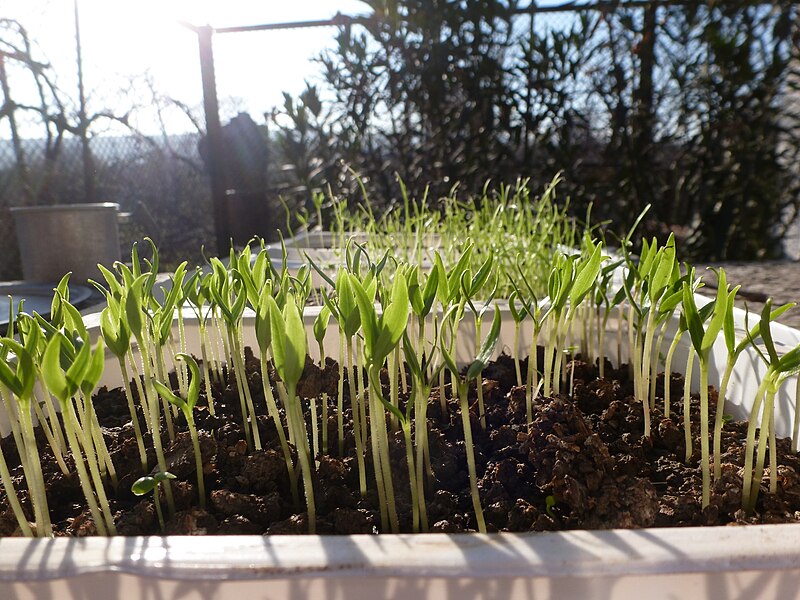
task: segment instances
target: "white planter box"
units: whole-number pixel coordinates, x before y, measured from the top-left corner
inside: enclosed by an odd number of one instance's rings
[[[364,598],[530,598],[543,599],[600,598],[607,600],[634,598],[800,598],[800,529],[795,525],[593,531],[517,534],[302,536],[154,537],[35,540],[0,538],[0,598],[26,599],[41,598],[198,598],[211,599],[276,598],[348,598],[352,593]],[[731,383],[728,411],[738,416],[745,414],[763,370],[752,354],[741,357]],[[789,383],[776,405],[776,423],[779,435],[788,435],[792,420],[794,383]],[[787,350],[800,342],[800,332],[776,325],[773,334],[777,345]],[[725,361],[722,339],[715,351],[710,380],[716,381]],[[465,335],[460,336],[459,355],[466,361],[473,345],[468,332],[472,325],[465,319]],[[499,348],[510,348],[513,338],[513,321],[505,318]],[[114,359],[109,359],[103,384],[119,385],[119,374]],[[336,329],[332,326],[325,341],[332,355],[336,357]],[[188,345],[197,344],[196,328],[187,320]],[[308,309],[304,318],[309,326],[319,309]],[[253,344],[252,329],[245,324],[245,344]],[[685,360],[685,348],[673,365],[676,370]],[[87,325],[97,328],[96,315],[87,318]],[[743,328],[743,312],[737,311],[737,326]]]
[[[344,253],[343,246],[349,238],[360,244],[367,244],[369,240],[368,234],[361,232],[350,232],[342,236],[326,231],[306,231],[286,240],[283,248],[279,243],[267,245],[267,251],[274,266],[279,270],[285,253],[287,267],[293,276],[303,266],[308,264],[307,257],[311,259],[333,279],[339,266],[344,264]],[[432,268],[432,252],[441,247],[441,240],[438,234],[422,234],[423,254],[418,262],[424,271]],[[327,282],[312,268],[311,281],[313,288],[328,287]],[[386,245],[398,249],[405,239],[394,242],[390,238]],[[372,259],[377,260],[379,256],[373,255]],[[407,248],[404,254],[411,254]]]
[[[799,569],[796,525],[745,527],[587,531],[533,534],[392,535],[335,537],[315,536],[168,537],[40,540],[0,539],[0,597],[18,600],[81,598],[112,599],[188,599],[311,598],[315,599],[388,598],[421,600],[508,598],[548,600],[640,598],[658,599],[727,598],[787,600],[798,596]]]

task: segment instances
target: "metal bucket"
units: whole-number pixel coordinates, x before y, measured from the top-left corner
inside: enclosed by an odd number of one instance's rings
[[[34,282],[58,282],[65,273],[72,271],[71,282],[82,283],[90,278],[97,279],[100,275],[97,263],[110,267],[113,262],[120,259],[118,216],[119,205],[115,203],[97,203],[49,206],[14,207],[10,209],[15,221],[16,232],[21,258],[24,280]]]

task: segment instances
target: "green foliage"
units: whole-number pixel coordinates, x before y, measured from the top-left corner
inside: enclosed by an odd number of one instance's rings
[[[332,316],[337,319],[346,353],[351,405],[357,458],[364,463],[371,442],[376,483],[390,514],[383,527],[399,528],[389,470],[390,432],[403,432],[416,531],[424,520],[424,471],[430,458],[424,422],[432,381],[449,369],[464,432],[472,500],[479,529],[485,531],[471,431],[469,395],[470,382],[477,379],[477,418],[483,419],[481,374],[496,350],[501,328],[501,310],[493,301],[497,279],[508,279],[514,287],[508,303],[518,337],[521,321],[531,315],[533,340],[548,331],[544,370],[545,393],[561,394],[562,357],[573,350],[569,334],[606,321],[599,308],[627,301],[629,352],[633,363],[635,392],[644,405],[644,435],[650,435],[647,377],[654,377],[667,317],[680,308],[679,334],[687,330],[701,363],[700,416],[704,506],[709,504],[711,477],[708,441],[708,371],[711,348],[722,335],[731,361],[760,337],[768,370],[757,401],[765,403],[762,428],[768,427],[775,393],[787,377],[800,371],[800,347],[782,354],[773,342],[770,325],[789,305],[774,309],[768,301],[757,325],[749,329],[746,340],[736,341],[732,310],[738,287],[730,288],[724,270],[719,269],[716,297],[701,308],[697,308],[695,270],[687,265],[685,276],[678,269],[675,242],[645,241],[638,261],[626,254],[627,274],[620,290],[614,290],[611,266],[603,244],[586,236],[578,253],[559,252],[548,274],[549,304],[540,302],[520,267],[504,272],[491,253],[475,265],[476,246],[467,239],[462,256],[449,267],[437,252],[426,275],[419,263],[406,263],[385,252],[374,263],[365,246],[351,242],[345,257],[311,330],[320,346]],[[38,373],[62,406],[64,425],[93,517],[113,532],[114,523],[105,496],[101,469],[112,464],[102,453],[102,438],[82,438],[93,426],[91,395],[103,372],[105,346],[124,364],[138,362],[131,356],[131,338],[138,338],[144,376],[138,399],[148,418],[161,472],[167,465],[158,446],[160,419],[169,423],[170,403],[184,413],[194,445],[200,503],[205,503],[203,464],[193,413],[198,402],[202,376],[197,361],[186,353],[177,353],[179,394],[169,387],[162,353],[171,349],[172,314],[187,296],[200,316],[214,314],[213,322],[225,321],[231,367],[243,374],[242,324],[245,304],[253,303],[265,401],[283,449],[293,487],[297,493],[290,441],[296,450],[313,531],[314,502],[312,476],[319,444],[311,454],[303,401],[296,393],[308,359],[308,339],[302,311],[308,291],[308,271],[292,274],[269,266],[264,253],[232,252],[230,266],[213,258],[211,274],[186,276],[186,264],[178,265],[172,277],[173,287],[159,303],[152,293],[158,251],[152,248],[152,261],[140,261],[134,248],[131,268],[118,264],[116,274],[105,270],[108,305],[100,318],[101,337],[93,347],[79,313],[68,301],[68,288],[57,290],[58,327],[36,316],[19,314],[13,327],[20,341],[0,337],[0,389],[12,392],[27,409]],[[468,306],[474,311],[476,335],[475,357],[462,368],[456,361],[457,336]],[[761,435],[755,465],[750,454],[745,467],[748,484],[759,479],[767,449]],[[239,390],[245,427],[260,420],[245,382]],[[533,359],[525,382],[527,415],[531,417],[539,366]],[[404,355],[411,375],[411,388],[399,393],[400,357]],[[719,457],[724,404],[718,403],[713,456]],[[495,308],[489,334],[480,336],[481,319],[490,306]],[[757,407],[748,430],[748,448],[754,449]],[[137,481],[142,494],[155,490],[158,480]],[[309,399],[314,437],[318,432],[315,398]],[[362,494],[368,493],[363,464],[358,469]],[[281,381],[270,382],[269,353]],[[748,487],[744,506],[750,508],[757,492]],[[385,368],[391,397],[385,398],[381,379]],[[491,289],[483,304],[473,303],[473,296]],[[338,414],[344,415],[342,370]],[[453,410],[442,393],[444,419]],[[280,395],[283,413],[274,402],[273,385]],[[425,335],[426,322],[432,323],[432,340]],[[174,512],[168,485],[163,490]],[[30,410],[21,412],[21,422],[30,417]],[[94,496],[107,514],[101,517]],[[254,448],[261,448],[253,429]],[[213,300],[207,312],[203,299]],[[92,478],[84,470],[84,455]]]
[[[796,114],[789,110],[792,90],[798,86],[792,73],[794,7],[786,3],[771,8],[742,2],[600,7],[556,15],[528,14],[517,0],[466,3],[399,0],[388,13],[383,2],[369,2],[376,15],[362,27],[340,26],[335,47],[320,58],[323,85],[310,86],[295,99],[288,96],[277,118],[276,151],[296,170],[292,183],[323,191],[329,185],[346,197],[358,193],[358,184],[347,177],[346,165],[357,165],[380,214],[395,210],[413,215],[404,202],[408,197],[433,201],[449,196],[454,182],[476,195],[488,180],[509,182],[532,174],[530,165],[547,165],[545,172],[535,167],[533,189],[543,187],[550,173],[562,171],[572,214],[583,216],[591,206],[594,219],[621,237],[647,204],[654,207],[637,236],[666,238],[669,230],[682,230],[684,253],[712,260],[780,257],[780,240],[786,230],[785,216],[799,209],[800,176],[791,167],[800,157]],[[398,195],[393,174],[412,184]],[[329,224],[333,219],[328,212],[316,211]]]
[[[16,365],[14,369],[4,360],[0,360],[0,382],[7,388],[20,400],[27,403],[30,399],[36,379],[36,374],[33,359],[29,351],[15,340],[7,338],[0,338],[0,344],[13,352],[16,358]]]
[[[175,475],[169,472],[158,472],[151,476],[144,476],[136,480],[131,487],[131,491],[134,495],[139,496],[145,495],[154,491],[160,483],[173,479],[177,479]]]
[[[275,367],[281,378],[289,386],[295,386],[300,379],[305,366],[305,359],[307,352],[307,338],[300,311],[293,296],[289,295],[286,299],[286,304],[281,312],[274,300],[269,301],[270,321],[273,352]]]

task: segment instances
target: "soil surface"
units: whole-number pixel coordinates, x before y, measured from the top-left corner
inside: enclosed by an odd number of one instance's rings
[[[755,514],[747,516],[740,509],[746,423],[725,423],[721,478],[714,482],[710,506],[702,511],[698,398],[691,405],[693,449],[690,461],[685,461],[681,376],[673,375],[669,380],[673,400],[670,418],[663,417],[663,376],[657,381],[657,402],[652,414],[652,437],[643,438],[643,406],[634,400],[627,369],[607,369],[607,379],[597,379],[597,368],[575,360],[568,365],[568,375],[574,369],[574,395],[535,399],[532,423],[526,424],[525,388],[516,387],[513,361],[504,355],[484,371],[485,430],[479,419],[474,381],[470,389],[471,419],[481,502],[489,531],[529,531],[789,522],[800,521],[800,457],[790,451],[789,440],[778,440],[778,492],[769,494],[766,470]],[[307,513],[293,501],[287,470],[273,424],[266,416],[257,420],[264,449],[250,451],[244,439],[235,381],[215,386],[216,415],[210,415],[203,397],[195,415],[201,439],[206,492],[206,509],[199,508],[193,451],[184,422],[177,418],[175,440],[162,436],[169,470],[178,478],[172,484],[177,512],[166,520],[166,534],[283,534],[308,532]],[[323,371],[309,361],[298,392],[317,399],[317,411],[321,410],[321,394],[328,392],[330,454],[318,456],[313,484],[317,510],[317,532],[324,534],[380,533],[380,511],[368,451],[366,461],[369,490],[365,498],[360,496],[353,434],[346,434],[343,455],[338,452],[336,410],[338,367],[330,359]],[[428,425],[432,474],[425,479],[429,529],[435,532],[475,531],[461,416],[447,385],[446,413],[442,413],[439,389],[434,389],[428,404]],[[142,475],[134,433],[123,390],[102,390],[94,402],[119,479],[118,487],[106,486],[119,535],[159,534],[153,496],[137,497],[130,492],[131,484]],[[96,532],[69,458],[70,475],[63,475],[42,439],[42,460],[55,535],[85,536]],[[390,434],[392,468],[401,530],[413,531],[403,434]],[[33,517],[13,440],[3,439],[3,449],[30,521]],[[258,363],[248,351],[248,379],[258,415],[267,415]],[[0,502],[0,536],[18,535],[16,522],[4,496]],[[304,401],[309,431],[311,426],[308,401]],[[712,419],[716,393],[709,393]],[[349,399],[345,397],[346,421],[350,421]],[[148,464],[156,463],[151,449]]]

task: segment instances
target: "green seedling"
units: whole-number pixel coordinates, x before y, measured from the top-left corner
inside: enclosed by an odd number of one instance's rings
[[[194,409],[199,398],[200,380],[201,379],[199,366],[195,360],[187,354],[179,353],[174,358],[185,363],[190,373],[190,378],[186,394],[186,398],[182,398],[174,393],[170,388],[155,379],[152,383],[160,396],[171,404],[179,408],[183,414],[187,423],[194,451],[199,502],[201,508],[205,508],[206,502],[205,487],[202,454],[194,418]]]
[[[725,278],[724,269],[719,272],[718,291],[708,325],[704,327],[704,322],[696,306],[693,291],[689,283],[683,282],[683,305],[688,330],[700,363],[700,387],[701,465],[703,482],[702,503],[703,508],[709,505],[711,480],[709,449],[708,388],[709,382],[708,377],[710,353],[714,343],[722,330],[728,310],[730,298],[737,290],[730,291]]]
[[[354,341],[361,326],[361,316],[353,289],[349,272],[342,267],[338,272],[335,284],[335,302],[326,296],[326,305],[338,323],[340,344],[339,369],[339,384],[337,406],[337,424],[340,456],[344,454],[344,376],[346,368],[353,423],[353,431],[356,448],[356,455],[360,495],[365,498],[367,490],[366,468],[364,454],[364,447],[366,436],[366,424],[365,407],[362,396],[357,389],[362,380],[361,372],[353,355]],[[367,289],[374,299],[377,282],[373,277]]]
[[[517,386],[521,387],[524,383],[522,378],[520,362],[520,342],[521,324],[525,318],[526,314],[530,312],[530,302],[525,302],[524,300],[520,300],[518,291],[514,289],[509,298],[509,310],[512,316],[515,325],[512,354],[514,363]],[[519,310],[516,304],[518,300],[522,301],[522,306]]]
[[[549,314],[549,308],[546,309],[545,303],[539,301],[531,284],[517,261],[516,267],[520,280],[527,290],[528,296],[523,302],[524,309],[531,318],[531,344],[529,353],[527,373],[525,381],[526,393],[526,419],[528,423],[532,422],[533,416],[533,400],[541,389],[539,377],[538,352],[538,344],[545,321],[545,317]],[[524,297],[518,286],[514,282],[515,292],[519,297]],[[514,303],[512,298],[509,304],[513,315],[517,308],[511,308]],[[518,317],[514,317],[516,322]]]
[[[184,290],[183,294],[197,318],[198,332],[200,341],[201,361],[203,380],[205,384],[205,392],[210,415],[215,415],[215,408],[211,384],[212,369],[208,366],[213,356],[213,348],[210,343],[208,332],[208,321],[212,311],[212,306],[207,293],[211,274],[203,275],[198,271],[184,283]],[[216,363],[212,371],[218,374],[219,369]]]
[[[126,278],[125,304],[123,308],[128,328],[136,340],[139,348],[144,378],[143,392],[140,397],[143,401],[153,442],[159,469],[167,472],[167,467],[161,437],[161,414],[158,395],[152,383],[155,377],[151,349],[153,345],[150,328],[147,326],[151,319],[148,308],[149,300],[148,294],[152,289],[152,279],[150,274],[144,273],[131,278],[133,274]],[[174,503],[171,486],[167,483],[165,490],[170,515],[174,514]],[[138,258],[134,263],[134,274],[138,269]],[[125,274],[127,269],[123,266],[119,268]],[[134,375],[138,381],[138,374],[134,371]]]
[[[364,339],[364,359],[369,381],[370,418],[369,418],[374,467],[381,505],[381,515],[384,528],[390,526],[393,532],[399,531],[399,527],[392,478],[384,407],[402,421],[406,420],[398,407],[385,399],[381,391],[380,372],[390,354],[397,346],[407,328],[410,311],[407,284],[404,276],[399,271],[395,276],[392,288],[390,301],[385,305],[382,314],[378,315],[371,295],[354,274],[350,274],[352,287],[359,308]]]
[[[31,353],[24,346],[9,338],[0,338],[0,344],[15,354],[16,365],[11,365],[4,360],[0,360],[0,382],[16,401],[18,409],[9,415],[16,415],[19,423],[23,444],[20,450],[24,450],[23,469],[34,511],[37,537],[52,537],[52,530],[41,464],[33,427],[31,402],[36,378],[36,371]],[[23,526],[19,516],[16,517],[21,528],[27,535],[31,530]],[[11,479],[4,479],[4,485]],[[6,488],[13,491],[13,485]]]
[[[419,531],[428,532],[427,508],[425,502],[424,474],[427,470],[431,476],[430,461],[430,450],[428,446],[427,402],[435,380],[445,363],[441,363],[429,370],[427,361],[433,357],[438,347],[438,330],[435,334],[433,347],[429,356],[423,353],[419,356],[414,352],[407,330],[404,334],[403,347],[404,355],[412,377],[412,391],[406,407],[405,418],[401,420],[406,447],[412,503],[412,526],[415,532]],[[411,435],[412,411],[414,418],[414,442],[412,443]],[[412,453],[412,445],[416,450],[416,461]]]
[[[165,522],[159,496],[159,485],[172,479],[176,479],[176,476],[169,472],[159,471],[152,475],[141,477],[134,482],[131,487],[131,492],[137,496],[142,496],[152,492],[157,516],[161,532],[165,534]]]
[[[777,454],[774,418],[774,400],[779,389],[788,378],[800,373],[800,345],[794,348],[782,356],[778,355],[772,336],[770,323],[772,318],[771,299],[768,299],[762,311],[758,332],[767,352],[766,356],[755,343],[753,338],[749,336],[754,348],[767,365],[767,370],[756,393],[748,424],[745,452],[745,459],[742,494],[742,507],[749,514],[755,509],[764,468],[767,446],[769,442],[770,470],[770,493],[777,493]],[[754,463],[755,436],[757,422],[759,432],[757,449]]]
[[[260,362],[262,386],[268,412],[276,429],[289,476],[291,489],[295,506],[300,504],[297,486],[297,477],[292,456],[278,407],[272,389],[269,377],[268,355],[272,346],[272,331],[271,320],[273,313],[271,306],[275,301],[271,293],[271,283],[267,283],[259,299],[255,317],[255,332],[260,351]]]
[[[454,358],[444,344],[441,345],[442,353],[446,366],[451,372],[456,383],[464,432],[471,494],[473,505],[479,532],[486,533],[486,526],[477,486],[477,475],[474,451],[474,446],[470,421],[468,397],[468,389],[469,381],[476,379],[488,363],[494,351],[500,331],[501,321],[500,312],[496,306],[491,329],[487,337],[482,343],[480,351],[474,361],[468,366],[464,379],[461,379],[460,372]]]
[[[117,358],[120,368],[129,411],[133,425],[140,457],[140,463],[143,471],[147,473],[147,455],[130,383],[131,379],[126,364],[126,357],[130,351],[131,334],[120,306],[114,298],[110,296],[106,299],[108,304],[101,314],[101,332],[107,347]]]
[[[75,411],[74,399],[84,386],[84,391],[88,389],[92,381],[99,379],[98,371],[102,372],[104,356],[100,341],[93,353],[88,343],[75,350],[63,334],[58,333],[49,340],[42,359],[42,372],[45,383],[50,391],[60,403],[68,443],[75,465],[81,487],[98,531],[102,535],[115,535],[116,530],[108,503],[91,437],[82,430]],[[92,425],[90,419],[84,419],[84,427]],[[91,404],[91,398],[85,398],[84,403]],[[67,368],[62,368],[62,360]]]
[[[35,385],[31,395],[31,406],[58,465],[64,475],[69,475],[70,470],[64,460],[63,455],[66,449],[66,442],[57,412],[51,395],[45,392],[39,396]],[[16,324],[19,341],[29,352],[33,361],[36,380],[41,381],[41,358],[46,342],[45,334],[38,324],[36,317],[23,312],[22,301],[17,312]],[[10,402],[4,397],[5,406],[10,408]],[[18,427],[12,427],[12,433],[18,433]],[[7,356],[9,352],[7,347],[2,354]],[[4,386],[0,383],[0,397]],[[21,439],[19,435],[14,436],[15,441]]]
[[[211,262],[214,274],[210,291],[223,316],[226,332],[227,348],[234,374],[239,395],[243,429],[248,448],[260,450],[262,446],[256,420],[254,404],[246,376],[244,361],[244,349],[241,342],[242,319],[248,296],[244,280],[238,270],[227,271],[220,259],[212,258]],[[230,262],[235,265],[235,258]]]
[[[475,326],[475,352],[478,353],[481,336],[482,317],[491,305],[497,288],[497,282],[487,298],[478,309],[473,302],[473,298],[484,286],[491,275],[493,263],[492,256],[490,255],[473,278],[471,273],[468,269],[462,274],[460,282],[462,303],[466,303],[470,308],[473,314]],[[482,379],[479,372],[476,383],[479,418],[482,429],[486,429],[486,423]]]
[[[321,400],[321,449],[320,446],[319,437],[317,433],[319,429],[316,422],[316,407],[312,406],[313,447],[315,456],[328,453],[328,393],[324,391]],[[318,346],[320,357],[320,368],[325,370],[326,366],[326,358],[324,344],[324,340],[332,314],[329,306],[323,306],[315,320],[313,326],[313,334]]]
[[[272,296],[267,296],[270,313],[270,325],[275,368],[286,386],[287,396],[286,412],[290,430],[294,432],[293,438],[295,442],[302,475],[309,523],[309,533],[313,534],[316,530],[316,515],[314,493],[312,479],[311,460],[305,421],[300,401],[296,393],[296,388],[304,370],[307,351],[307,339],[302,317],[294,296],[288,295],[282,312]]]
[[[716,418],[715,422],[713,447],[714,465],[714,478],[718,479],[721,475],[721,442],[724,417],[724,404],[728,389],[730,379],[737,361],[746,348],[751,347],[755,339],[759,338],[762,325],[761,321],[748,331],[744,339],[740,340],[737,345],[735,334],[733,313],[736,287],[729,298],[729,304],[727,309],[723,326],[723,330],[727,353],[727,361],[719,389]],[[770,311],[769,322],[773,322],[781,315],[796,304],[790,303]],[[797,431],[798,423],[797,419],[800,418],[800,412],[796,411],[793,432]],[[796,442],[796,436],[794,436],[793,442]],[[797,451],[796,445],[792,450]]]

